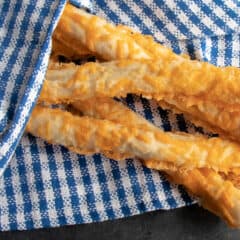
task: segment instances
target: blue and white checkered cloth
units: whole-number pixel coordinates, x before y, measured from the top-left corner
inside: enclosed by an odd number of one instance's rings
[[[52,146],[40,139],[27,135],[22,136],[29,115],[39,93],[44,77],[50,51],[51,39],[51,34],[63,9],[65,1],[4,0],[0,5],[0,174],[0,230],[6,230],[27,229],[92,222],[120,218],[158,209],[169,209],[191,204],[193,200],[179,187],[173,186],[158,172],[147,169],[135,160],[130,160],[118,162],[106,158],[102,155],[98,154],[89,157],[72,153],[60,146]],[[112,22],[126,24],[143,33],[152,35],[159,41],[171,48],[177,53],[187,53],[193,58],[211,62],[217,65],[227,65],[240,66],[240,2],[236,0],[203,0],[170,0],[166,1],[158,0],[94,0],[73,1],[76,5],[80,3]],[[193,132],[202,130],[185,121],[183,115],[175,115],[146,100],[130,96],[125,100],[133,110],[138,112],[158,126],[168,130],[179,130]]]

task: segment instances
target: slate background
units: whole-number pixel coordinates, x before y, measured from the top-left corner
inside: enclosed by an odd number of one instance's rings
[[[83,240],[87,239],[101,240],[116,239],[147,240],[165,239],[176,240],[174,239],[183,240],[211,240],[215,239],[224,240],[234,240],[240,239],[240,230],[230,229],[221,219],[194,204],[193,206],[167,211],[162,210],[123,219],[98,223],[86,224],[56,228],[27,231],[3,232],[0,235],[0,240],[46,240],[50,239],[67,240]]]

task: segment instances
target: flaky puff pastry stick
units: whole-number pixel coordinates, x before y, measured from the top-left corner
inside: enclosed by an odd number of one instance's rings
[[[119,31],[115,26],[96,16],[92,15],[81,9],[79,9],[68,3],[65,7],[64,11],[56,28],[54,34],[55,38],[61,40],[61,42],[75,45],[77,41],[82,45],[83,45],[92,52],[94,52],[98,55],[107,60],[112,59],[131,58],[131,55],[137,56],[142,59],[142,58],[147,59],[149,58],[148,54],[141,47],[122,31]]]
[[[220,106],[224,106],[226,110],[231,110],[238,105],[240,93],[240,86],[237,76],[237,69],[234,68],[232,78],[225,78],[227,71],[221,69],[223,74],[218,77],[216,73],[210,69],[211,65],[202,63],[191,65],[187,68],[184,67],[184,62],[176,61],[171,64],[166,64],[160,60],[154,62],[145,60],[122,60],[102,63],[87,63],[80,66],[75,66],[71,65],[63,70],[59,71],[47,71],[46,77],[40,97],[40,101],[44,101],[53,103],[68,102],[86,99],[96,96],[96,97],[103,96],[115,97],[125,96],[129,93],[133,93],[138,95],[142,95],[148,98],[153,98],[157,100],[176,98],[185,100],[187,105],[198,104],[205,102],[210,102]],[[205,74],[200,73],[204,68]]]
[[[100,119],[106,119],[118,123],[123,124],[126,126],[130,126],[132,125],[137,126],[141,129],[144,125],[144,129],[148,129],[154,131],[162,131],[155,126],[139,115],[130,110],[130,109],[119,102],[115,101],[110,98],[94,98],[86,101],[79,101],[75,102],[71,105],[74,109],[78,111],[77,113],[81,112],[83,114],[92,117]],[[220,173],[227,179],[231,179],[235,186],[240,186],[240,168],[234,168],[226,174]],[[176,171],[178,168],[172,163],[158,161],[158,162],[154,161],[153,163],[155,168],[163,170],[172,170]],[[150,165],[152,161],[148,160],[147,163],[149,168],[154,168]],[[197,138],[200,135],[196,135]],[[110,156],[113,157],[115,156]]]
[[[223,136],[227,136],[235,140],[239,140],[240,134],[240,111],[237,109],[236,111],[230,112],[223,108],[219,107],[212,103],[208,102],[203,102],[202,104],[190,106],[186,104],[186,101],[179,99],[175,98],[173,99],[165,99],[161,101],[161,106],[166,106],[170,109],[177,110],[181,113],[187,114],[187,118],[198,125],[198,124],[208,130],[217,132]],[[163,46],[155,41],[151,36],[147,36],[139,33],[132,32],[132,30],[124,26],[121,27],[129,34],[131,34],[135,41],[143,48],[154,54],[153,59],[161,58],[172,59],[183,57],[187,58],[185,55],[177,55],[173,53],[170,49],[163,51]]]
[[[149,160],[143,160],[143,162],[147,167],[167,172],[171,180],[178,184],[183,184],[193,195],[200,197],[200,201],[203,206],[224,219],[230,225],[235,227],[240,226],[240,191],[237,187],[239,186],[239,176],[232,174],[224,174],[224,179],[216,172],[214,170],[201,168],[187,171],[180,171],[175,165],[171,163]],[[82,102],[79,101],[74,103],[73,107],[84,114],[102,119],[106,119],[129,126],[133,123],[141,128],[143,125],[148,129],[155,129],[156,127],[121,104],[109,98],[100,98]]]
[[[173,99],[165,99],[161,101],[160,106],[166,107],[179,113],[184,113],[190,121],[198,125],[199,124],[207,130],[216,132],[225,137],[226,136],[231,138],[235,140],[239,140],[240,134],[240,110],[230,112],[223,108],[218,107],[214,104],[210,102],[203,102],[202,104],[194,105],[187,105],[185,99],[179,99],[175,98]],[[140,46],[152,52],[156,53],[155,57],[158,58],[162,51],[162,46],[158,43],[153,40],[150,36],[148,37],[143,35],[139,33],[135,33],[134,39],[138,42]],[[168,58],[173,55],[166,52]],[[179,57],[183,57],[175,54],[174,55]],[[126,31],[131,31],[127,29]],[[161,56],[161,58],[166,56]]]
[[[168,48],[154,41],[151,35],[143,35],[124,25],[115,25],[108,22],[104,19],[95,15],[93,15],[68,3],[65,8],[54,33],[54,37],[59,40],[68,44],[71,43],[77,51],[78,45],[80,49],[84,46],[99,56],[106,60],[131,59],[149,59],[158,58],[175,59],[181,57],[189,58],[186,54],[180,55],[175,54]]]
[[[155,42],[151,37],[142,35],[131,31],[129,28],[121,26],[115,26],[107,22],[101,18],[90,14],[69,4],[67,4],[55,32],[55,36],[59,39],[63,39],[65,37],[67,41],[72,38],[79,43],[98,55],[107,60],[132,59],[140,60],[141,59],[161,59],[164,63],[164,65],[175,65],[175,63],[179,61],[181,65],[181,72],[185,72],[185,74],[179,74],[177,68],[175,73],[184,86],[189,84],[187,80],[190,78],[194,79],[195,87],[190,84],[188,89],[191,98],[191,91],[196,88],[201,89],[197,99],[188,99],[187,104],[188,105],[198,104],[204,94],[203,88],[205,84],[211,89],[204,89],[207,90],[212,90],[211,87],[217,91],[220,97],[212,100],[216,105],[220,105],[225,108],[228,107],[228,111],[236,110],[239,106],[240,101],[239,96],[239,87],[238,78],[240,71],[239,69],[232,67],[219,68],[207,63],[187,59],[177,55],[170,50]],[[229,92],[233,93],[232,97]],[[201,82],[204,85],[201,87]],[[177,85],[174,89],[177,90]],[[188,75],[190,76],[184,79]]]
[[[239,140],[240,134],[240,111],[238,110],[232,112],[226,111],[226,109],[219,107],[212,103],[208,102],[203,102],[202,104],[190,106],[186,104],[186,101],[179,99],[176,98],[172,99],[165,99],[161,101],[160,105],[168,108],[174,110],[174,112],[184,113],[187,118],[198,125],[198,124],[208,130],[213,131],[218,133],[222,136],[226,136],[231,138],[235,140]],[[177,55],[173,53],[170,49],[165,48],[165,52],[162,45],[154,41],[154,40],[151,36],[147,36],[139,33],[133,32],[128,27],[122,26],[126,33],[130,34],[139,45],[146,50],[154,54],[152,57],[156,59],[159,58],[174,59],[188,56],[182,55]],[[121,26],[116,26],[120,28]]]
[[[210,108],[208,108],[211,104],[207,104],[208,109],[205,111],[201,111],[197,106],[186,107],[186,105],[179,102],[176,105],[167,103],[172,101],[165,102],[167,101],[162,100],[158,102],[159,106],[164,109],[167,109],[171,111],[175,114],[184,114],[185,119],[189,121],[199,127],[203,127],[207,131],[215,134],[217,133],[221,138],[230,139],[234,141],[239,141],[239,131],[237,122],[240,120],[237,111],[231,112],[220,111],[222,110],[215,108],[216,112],[212,112],[208,115]],[[224,119],[230,119],[232,115],[232,122],[227,122],[224,126]],[[214,123],[214,117],[215,119],[215,126]],[[216,114],[219,113],[219,115]]]
[[[177,133],[165,132],[151,124],[146,120],[129,109],[122,104],[115,101],[109,98],[97,98],[86,101],[80,101],[72,103],[72,107],[80,111],[85,115],[101,119],[107,119],[113,122],[122,124],[129,127],[135,127],[144,131],[144,133],[149,131],[157,133],[162,136],[161,141],[165,148],[159,154],[159,158],[156,162],[161,162],[161,161],[174,163],[175,167],[179,167],[178,161],[182,162],[186,161],[186,165],[184,167],[187,169],[191,169],[190,165],[192,165],[194,161],[197,163],[196,167],[212,167],[217,170],[223,169],[224,160],[220,158],[225,158],[226,155],[233,157],[233,162],[239,154],[238,153],[239,145],[227,140],[225,140],[218,138],[208,138],[204,136],[181,133]],[[235,153],[226,149],[222,150],[223,143],[230,144],[234,144],[237,148]],[[235,168],[227,164],[224,171],[226,172],[231,171],[235,171]],[[214,165],[219,163],[219,168],[215,168]],[[169,152],[166,156],[164,151]],[[175,160],[171,159],[175,155]]]
[[[157,58],[171,60],[183,57],[188,58],[187,55],[179,55],[175,54],[168,48],[154,41],[151,35],[143,35],[124,25],[118,25],[116,26],[97,16],[86,12],[81,9],[77,8],[70,4],[66,4],[66,6],[54,33],[54,37],[63,43],[66,43],[71,49],[71,45],[77,52],[77,47],[81,51],[84,45],[85,48],[106,60],[133,59],[139,60],[142,59],[159,59]]]
[[[225,137],[226,136],[232,139],[239,141],[240,133],[240,112],[238,109],[235,111],[228,111],[222,107],[218,107],[217,105],[210,102],[202,102],[202,104],[192,105],[187,104],[187,101],[176,98],[172,99],[166,98],[162,100],[160,105],[167,107],[172,110],[180,110],[176,112],[184,113],[187,118],[194,123],[203,127],[207,130],[216,132]],[[158,58],[171,60],[182,57],[189,58],[185,55],[179,55],[175,54],[169,49],[165,48],[160,44],[154,41],[154,40],[151,36],[147,36],[139,33],[134,32],[130,29],[124,26],[121,27],[127,32],[125,33],[131,34],[132,38],[143,48],[148,51],[152,53],[151,57],[158,59]],[[116,26],[119,28],[120,26]]]
[[[207,130],[216,132],[220,134],[225,137],[226,136],[232,138],[230,139],[239,140],[240,132],[240,112],[239,110],[231,112],[226,111],[224,108],[218,108],[215,104],[203,102],[202,104],[189,106],[186,103],[186,101],[179,99],[176,98],[172,99],[165,99],[160,102],[160,104],[162,107],[170,109],[177,113],[184,113],[190,121],[205,128]],[[173,59],[188,56],[182,55],[178,55],[174,54],[170,49],[165,48],[160,44],[155,41],[151,36],[147,36],[133,31],[125,26],[116,26],[129,34],[131,34],[132,38],[143,48],[148,51],[152,53],[151,57],[156,58],[154,59],[160,58]]]
[[[158,58],[175,59],[182,56],[174,54],[171,50],[164,46],[155,42],[153,38],[149,35],[143,35],[123,25],[118,25],[116,26],[97,16],[86,12],[81,9],[77,8],[70,4],[67,4],[54,33],[55,38],[72,46],[72,44],[77,51],[78,45],[81,50],[83,45],[84,46],[102,58],[106,60],[133,59],[151,59]]]
[[[36,106],[28,123],[27,127],[27,131],[35,135],[43,138],[50,143],[61,144],[73,151],[84,154],[91,153],[106,152],[110,151],[122,154],[125,159],[127,155],[130,158],[134,157],[144,159],[151,159],[155,161],[162,161],[174,163],[175,166],[182,169],[192,169],[198,167],[206,167],[215,169],[219,171],[227,172],[240,167],[240,146],[236,143],[218,138],[207,138],[203,136],[195,136],[188,134],[164,132],[160,130],[155,130],[149,129],[147,125],[128,126],[107,120],[102,120],[89,117],[80,117],[59,109],[53,109],[44,107]]]
[[[86,51],[90,51],[91,54],[94,53],[102,59],[108,60],[131,59],[149,59],[162,58],[170,60],[183,57],[190,58],[184,54],[178,55],[174,54],[172,50],[154,41],[151,35],[143,35],[124,25],[115,25],[108,22],[104,19],[95,15],[93,15],[68,3],[67,3],[59,22],[52,37],[76,52],[84,52],[84,46]]]

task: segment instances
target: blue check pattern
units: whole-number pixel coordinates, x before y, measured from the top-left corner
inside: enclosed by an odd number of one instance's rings
[[[65,4],[64,0],[52,1],[11,0],[2,2],[0,9],[0,164],[0,230],[20,230],[100,221],[120,218],[158,209],[169,209],[192,204],[194,201],[181,187],[172,185],[167,181],[161,173],[145,168],[137,160],[131,159],[119,162],[106,158],[100,154],[89,156],[78,155],[70,152],[63,147],[50,145],[40,139],[23,133],[27,120],[38,95],[44,78],[51,46],[51,35]],[[192,58],[210,62],[219,66],[233,65],[239,67],[240,63],[240,3],[236,0],[215,0],[211,1],[191,0],[174,1],[148,0],[121,0],[117,1],[109,0],[84,0],[71,2],[77,6],[83,6],[114,23],[126,24],[138,31],[153,35],[156,40],[171,48],[177,53],[188,53]],[[169,131],[179,130],[193,133],[198,132],[205,133],[204,129],[197,127],[186,121],[182,115],[176,115],[159,107],[154,101],[150,101],[129,95],[124,101],[132,110],[137,112],[159,127]]]

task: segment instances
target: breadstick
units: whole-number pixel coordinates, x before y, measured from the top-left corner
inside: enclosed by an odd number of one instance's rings
[[[175,183],[184,185],[188,190],[196,196],[200,197],[200,201],[203,206],[213,212],[227,221],[229,225],[236,227],[240,225],[240,210],[239,208],[240,192],[238,188],[240,186],[239,176],[233,173],[225,174],[222,173],[226,181],[224,181],[218,173],[209,169],[195,169],[187,171],[179,171],[174,164],[161,161],[144,160],[143,163],[150,168],[167,172],[170,177]],[[132,124],[138,125],[140,128],[143,124],[148,129],[155,129],[156,127],[121,104],[109,98],[101,98],[97,99],[93,99],[88,101],[80,102],[80,101],[73,103],[73,107],[80,111],[84,114],[102,119],[105,118],[112,121],[127,125]]]
[[[86,101],[79,101],[72,103],[71,107],[79,112],[83,113],[81,114],[101,119],[105,119],[110,120],[117,123],[123,124],[126,126],[130,126],[132,125],[137,126],[140,128],[144,127],[144,129],[155,131],[162,131],[155,126],[139,115],[135,113],[121,103],[114,100],[110,98],[94,98]],[[177,170],[176,166],[171,163],[159,162],[154,161],[154,166],[158,165],[158,169],[166,170],[165,169]],[[231,170],[230,174],[236,176],[240,175],[240,168],[235,168]],[[151,161],[148,161],[148,164],[151,164]],[[192,134],[189,136],[194,136]],[[152,166],[148,165],[150,168]]]
[[[84,115],[99,119],[105,119],[121,124],[125,126],[138,126],[139,128],[143,128],[147,130],[156,131],[163,131],[158,128],[142,117],[125,106],[120,102],[114,100],[110,98],[95,98],[85,101],[78,101],[71,104],[71,110],[75,111],[78,115],[80,113]],[[236,178],[239,174],[240,177],[240,168],[234,168],[228,173]],[[162,167],[164,169],[168,169],[168,165],[172,170],[175,169],[176,171],[176,166],[169,164],[163,165],[160,161],[158,169]],[[193,133],[189,136],[194,136]],[[197,133],[196,137],[200,136]]]
[[[240,134],[240,111],[238,110],[231,112],[227,111],[223,108],[219,108],[215,104],[203,102],[202,104],[190,106],[187,106],[186,102],[175,98],[173,99],[168,99],[162,100],[168,103],[169,108],[174,110],[178,109],[185,114],[194,123],[199,124],[208,130],[217,132],[223,136],[227,135],[231,138],[235,140],[239,140]],[[180,56],[172,53],[170,49],[165,48],[165,52],[162,45],[154,41],[154,39],[150,36],[145,36],[139,33],[132,33],[132,36],[136,41],[142,48],[146,49],[152,53],[156,53],[154,54],[155,59],[160,58],[173,59]],[[123,26],[126,31],[130,32],[130,30]],[[164,104],[159,104],[162,106]]]
[[[219,171],[227,172],[233,168],[240,167],[240,155],[239,157],[240,146],[232,142],[218,138],[212,138],[208,139],[202,136],[196,136],[178,133],[166,133],[160,130],[156,131],[150,130],[147,125],[143,124],[139,128],[139,125],[135,127],[133,126],[128,127],[108,120],[101,120],[89,117],[79,117],[65,111],[36,106],[27,126],[27,131],[36,136],[44,138],[50,143],[61,144],[76,152],[85,154],[90,153],[96,153],[110,151],[126,155],[130,158],[134,157],[144,159],[150,159],[156,161],[162,161],[174,163],[178,167],[184,169],[192,169],[196,167],[207,167],[215,169]]]
[[[176,78],[181,78],[179,81],[184,85],[189,85],[188,79],[193,77],[195,85],[194,87],[190,84],[189,88],[186,89],[192,98],[191,92],[195,87],[200,89],[199,96],[200,99],[204,93],[203,89],[205,84],[209,84],[209,88],[213,87],[219,94],[219,99],[211,99],[215,104],[224,107],[233,104],[229,110],[236,109],[239,107],[240,100],[238,99],[239,91],[238,77],[240,70],[236,68],[232,67],[219,68],[207,63],[186,59],[174,53],[170,50],[155,42],[151,37],[142,35],[132,31],[129,28],[121,26],[115,26],[96,16],[88,13],[69,4],[67,4],[55,32],[55,36],[59,39],[63,39],[58,35],[64,35],[61,37],[66,37],[66,41],[73,38],[78,42],[97,54],[107,60],[132,59],[140,60],[143,59],[151,59],[155,61],[160,59],[164,62],[163,65],[167,66],[175,65],[179,60],[179,65],[181,65],[181,69],[175,69]],[[139,47],[137,51],[134,47],[129,47],[129,43],[134,45]],[[192,100],[187,102],[187,105],[197,104]],[[182,77],[179,76],[179,71],[186,73],[181,75]],[[233,92],[233,96],[231,97],[229,92]],[[168,72],[168,68],[163,67]],[[220,104],[224,98],[223,104]],[[177,85],[175,89],[177,91]],[[119,50],[121,54],[118,53]]]
[[[225,109],[231,111],[239,105],[240,98],[238,96],[240,92],[240,86],[237,79],[233,77],[228,79],[224,77],[226,73],[233,70],[237,78],[237,69],[226,68],[221,70],[224,74],[218,77],[209,64],[202,63],[190,65],[188,69],[184,70],[184,62],[176,61],[169,65],[161,61],[152,62],[152,61],[121,60],[117,61],[101,63],[87,63],[80,66],[75,66],[70,65],[68,69],[66,68],[60,74],[50,70],[47,72],[46,79],[39,100],[53,103],[68,102],[87,99],[93,97],[105,96],[114,97],[126,96],[129,92],[158,100],[167,99],[182,98],[187,106],[209,102],[218,106],[224,106]],[[205,76],[201,72],[204,68]]]
[[[181,133],[177,133],[165,132],[151,124],[121,104],[107,98],[103,99],[98,99],[96,104],[92,100],[81,102],[80,101],[73,104],[74,107],[83,112],[83,114],[93,116],[100,119],[107,119],[117,123],[124,124],[125,126],[134,127],[144,130],[144,133],[151,131],[162,136],[161,138],[162,144],[166,144],[164,148],[159,156],[160,160],[156,156],[155,161],[163,161],[174,163],[177,168],[181,166],[176,162],[180,161],[186,161],[184,168],[191,169],[190,165],[194,162],[196,163],[195,167],[211,167],[219,171],[228,171],[234,167],[227,164],[225,170],[223,170],[224,161],[225,156],[229,154],[229,158],[233,157],[232,161],[236,161],[234,155],[238,156],[239,155],[238,151],[239,145],[230,141],[217,138],[208,138],[204,136]],[[229,145],[237,147],[233,150],[228,149]],[[217,162],[220,165],[216,168]],[[175,154],[175,160],[172,159]],[[149,157],[153,160],[155,158]],[[204,165],[200,164],[204,162]]]
[[[180,113],[184,113],[187,118],[194,123],[198,124],[208,130],[216,132],[225,137],[226,136],[232,139],[239,141],[240,133],[240,112],[239,110],[231,112],[227,111],[223,108],[218,108],[215,104],[203,102],[203,103],[199,105],[187,106],[185,101],[182,101],[176,98],[172,99],[166,99],[161,102],[160,106],[167,105],[169,109],[176,111],[178,109]],[[128,27],[122,26],[126,33],[131,34],[132,38],[143,48],[147,50],[153,54],[153,58],[158,59],[158,58],[165,59],[174,59],[182,57],[188,57],[185,55],[180,55],[174,54],[171,50],[156,42],[151,36],[147,36],[139,33],[133,32]],[[121,26],[117,26],[118,28]]]
[[[149,57],[145,50],[143,49],[128,36],[123,32],[118,30],[115,26],[96,16],[92,15],[88,13],[83,10],[77,8],[70,4],[66,4],[66,6],[58,24],[55,30],[54,36],[62,42],[65,43],[74,44],[78,42],[82,45],[86,46],[86,48],[100,56],[104,59],[122,59],[131,58],[132,55],[137,56],[142,59],[148,59]]]
[[[97,16],[93,15],[75,7],[71,4],[67,4],[61,17],[57,27],[54,33],[54,37],[67,43],[71,46],[69,42],[73,43],[76,50],[79,43],[79,49],[83,46],[92,50],[92,52],[106,60],[133,59],[150,59],[159,58],[174,59],[182,56],[173,53],[171,50],[164,46],[155,42],[153,38],[149,35],[143,35],[126,26],[120,25],[116,26]]]

